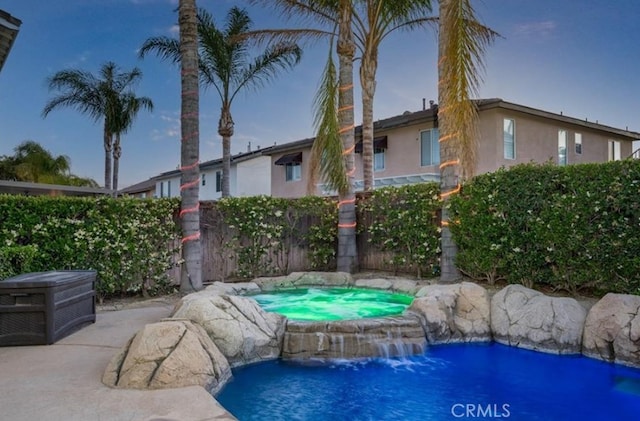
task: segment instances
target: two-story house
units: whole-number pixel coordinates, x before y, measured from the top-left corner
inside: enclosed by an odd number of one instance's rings
[[[633,141],[640,139],[640,133],[606,126],[598,123],[541,110],[497,99],[477,100],[479,116],[479,132],[476,175],[522,163],[551,161],[559,165],[625,159],[633,153]],[[438,140],[437,105],[433,104],[420,110],[377,121],[374,125],[374,187],[404,185],[439,179],[440,150]],[[277,197],[299,197],[307,194],[309,158],[313,137],[234,155],[231,162],[230,191],[232,196],[271,195]],[[221,197],[222,158],[201,163],[200,200],[215,200]],[[155,177],[155,197],[175,197],[180,195],[180,170],[173,170]],[[362,190],[361,127],[356,127],[356,190]],[[320,195],[332,193],[321,183],[312,193]]]
[[[479,116],[479,132],[476,174],[481,174],[522,163],[551,161],[559,165],[617,160],[629,157],[633,151],[633,141],[640,139],[640,133],[619,129],[588,121],[520,105],[497,99],[477,100]],[[374,181],[376,187],[408,184],[438,180],[440,159],[437,118],[437,104],[416,112],[406,112],[401,115],[377,121],[374,125]],[[279,197],[298,197],[307,194],[308,161],[313,138],[298,141],[273,147],[264,153],[271,155],[273,163],[271,174],[271,195]],[[356,127],[356,190],[362,187],[361,127]],[[329,193],[323,185],[319,185],[313,194],[325,194]]]
[[[230,195],[240,197],[271,194],[271,180],[270,175],[272,163],[271,157],[264,154],[271,148],[263,148],[231,156],[230,189]],[[199,191],[201,200],[216,200],[222,197],[222,172],[223,163],[221,158],[200,163],[200,182]],[[155,197],[180,197],[180,184],[181,174],[180,169],[163,173],[155,178]]]

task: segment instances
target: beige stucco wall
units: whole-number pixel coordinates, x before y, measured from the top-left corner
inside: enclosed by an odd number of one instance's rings
[[[272,167],[271,174],[271,195],[274,197],[279,197],[292,198],[305,196],[307,192],[307,184],[309,169],[309,161],[310,147],[308,148],[300,148],[293,150],[289,150],[271,156],[271,163]],[[286,171],[284,165],[276,165],[273,163],[283,156],[289,154],[301,151],[303,152],[301,167],[302,176],[301,180],[291,181],[286,181]]]
[[[375,136],[387,135],[387,149],[385,153],[385,170],[374,172],[374,178],[378,179],[381,178],[423,174],[430,174],[439,172],[438,166],[421,166],[421,140],[420,142],[421,131],[430,129],[434,126],[432,122],[426,122],[390,130],[376,132]]]
[[[567,131],[567,163],[571,164],[591,162],[604,162],[608,160],[608,140],[619,140],[621,144],[621,158],[627,158],[632,152],[632,142],[623,140],[609,134],[578,125],[547,119],[511,110],[497,109],[491,109],[481,112],[479,125],[481,135],[479,141],[477,169],[477,174],[493,171],[503,166],[508,167],[521,163],[536,162],[541,163],[550,161],[558,164],[558,133],[561,129]],[[516,151],[514,160],[504,158],[503,139],[503,121],[506,118],[515,120],[515,137]],[[575,154],[575,133],[582,133],[582,154]]]

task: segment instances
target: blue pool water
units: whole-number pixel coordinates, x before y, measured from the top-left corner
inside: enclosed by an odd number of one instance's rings
[[[606,363],[582,357],[549,355],[495,344],[487,345],[451,345],[430,347],[424,355],[403,359],[378,359],[355,362],[343,361],[300,363],[278,360],[234,369],[234,378],[216,398],[228,410],[240,420],[394,420],[504,419],[523,420],[590,420],[615,421],[640,420],[640,370]]]

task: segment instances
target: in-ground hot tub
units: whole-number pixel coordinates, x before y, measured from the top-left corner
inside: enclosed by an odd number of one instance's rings
[[[379,356],[402,356],[422,353],[426,346],[426,338],[420,321],[416,315],[405,312],[413,300],[419,283],[412,282],[406,285],[389,281],[388,285],[373,285],[365,280],[359,285],[336,277],[343,275],[322,273],[290,274],[286,279],[278,278],[264,278],[254,280],[260,291],[248,291],[244,295],[257,301],[265,311],[282,314],[287,318],[281,355],[284,359],[304,359],[363,358]]]
[[[272,292],[249,295],[259,303],[264,310],[281,314],[285,316],[290,320],[301,321],[324,321],[347,320],[401,315],[413,300],[413,296],[380,290],[357,288],[325,288],[312,287],[308,288],[285,289]]]

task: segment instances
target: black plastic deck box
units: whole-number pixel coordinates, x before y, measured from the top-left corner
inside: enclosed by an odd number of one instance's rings
[[[88,324],[95,322],[95,293],[96,271],[52,271],[23,274],[0,281],[0,346],[33,345],[52,344]]]

